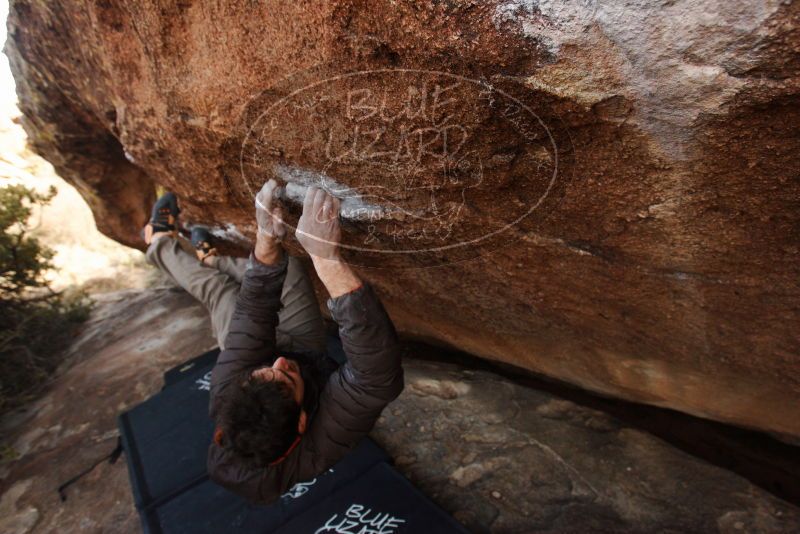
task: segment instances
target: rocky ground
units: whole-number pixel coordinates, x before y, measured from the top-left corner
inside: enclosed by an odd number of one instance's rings
[[[407,388],[398,401],[386,410],[372,435],[394,458],[399,469],[424,492],[474,532],[791,532],[800,526],[800,509],[776,498],[737,475],[694,458],[659,439],[606,414],[488,372],[448,363],[416,360],[410,353],[405,362]],[[159,390],[166,369],[213,346],[206,313],[187,294],[166,286],[140,291],[123,291],[99,296],[93,316],[69,350],[67,360],[40,400],[5,418],[0,427],[4,460],[0,468],[0,532],[18,534],[33,532],[136,532],[139,528],[124,462],[104,463],[67,490],[68,500],[61,503],[56,488],[63,482],[111,451],[117,440],[115,415]]]

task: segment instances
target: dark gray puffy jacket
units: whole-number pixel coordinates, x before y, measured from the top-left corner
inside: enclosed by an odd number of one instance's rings
[[[318,405],[298,446],[280,464],[260,469],[250,468],[238,461],[223,444],[211,443],[208,454],[208,471],[213,481],[253,502],[266,503],[273,501],[296,483],[312,479],[329,468],[349,452],[371,430],[382,411],[403,390],[403,375],[397,336],[391,321],[371,287],[365,283],[360,288],[327,302],[332,317],[338,324],[341,339],[348,361],[329,377],[320,394]],[[286,257],[277,265],[262,265],[251,257],[251,265],[244,277],[226,340],[226,349],[222,351],[212,372],[210,414],[216,421],[228,389],[243,381],[252,370],[272,363],[276,359],[275,336],[281,293],[287,265]]]

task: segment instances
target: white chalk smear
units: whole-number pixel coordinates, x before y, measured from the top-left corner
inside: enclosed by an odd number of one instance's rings
[[[210,233],[216,237],[226,241],[241,243],[249,243],[250,241],[237,229],[235,225],[228,223],[221,227],[217,227],[209,228]]]
[[[396,208],[383,206],[366,202],[361,194],[354,189],[337,182],[332,178],[322,173],[283,164],[276,164],[273,169],[276,176],[287,184],[282,187],[276,188],[275,193],[277,198],[302,204],[304,200],[308,187],[313,186],[324,190],[340,200],[340,217],[351,220],[375,220],[396,218],[402,210]]]

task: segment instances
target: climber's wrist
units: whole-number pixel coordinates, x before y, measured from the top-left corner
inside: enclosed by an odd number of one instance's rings
[[[348,264],[343,261],[338,253],[334,256],[325,258],[316,256],[312,256],[313,263],[318,276],[326,288],[331,298],[335,298],[350,292],[356,289],[362,285],[361,281]]]
[[[259,232],[254,250],[254,255],[259,262],[266,265],[276,264],[283,258],[283,247],[280,241],[273,237],[263,234]]]

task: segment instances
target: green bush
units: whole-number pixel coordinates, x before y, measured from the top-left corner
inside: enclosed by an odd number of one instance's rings
[[[52,268],[53,251],[46,247],[33,235],[30,220],[34,207],[47,205],[56,193],[55,187],[44,195],[22,185],[11,185],[0,188],[0,412],[16,405],[27,398],[37,386],[44,382],[60,363],[64,348],[78,325],[88,317],[91,303],[84,293],[70,295],[53,291],[45,279],[46,272]]]

